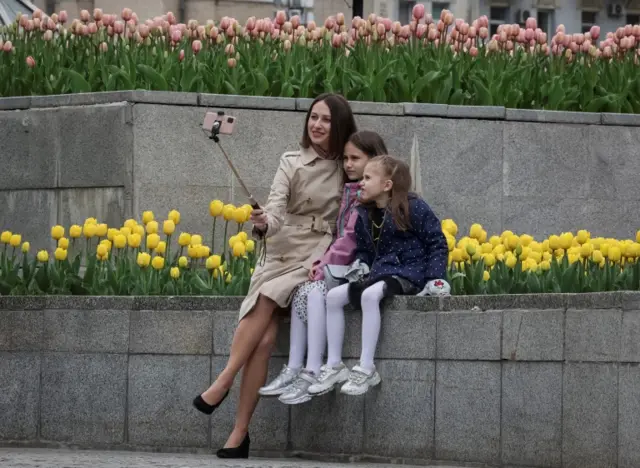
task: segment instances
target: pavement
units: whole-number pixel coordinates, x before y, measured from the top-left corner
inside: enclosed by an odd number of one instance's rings
[[[299,460],[295,459],[277,460],[256,458],[242,461],[234,460],[221,460],[212,455],[150,453],[115,451],[76,451],[57,449],[12,448],[0,448],[0,468],[7,468],[391,468],[411,468],[411,465],[397,465],[378,463],[329,463]],[[463,468],[449,465],[438,465],[437,468]],[[419,468],[430,468],[425,465]]]

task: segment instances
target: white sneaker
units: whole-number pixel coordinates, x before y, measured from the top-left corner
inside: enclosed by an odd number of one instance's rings
[[[312,395],[321,395],[329,392],[334,389],[336,385],[344,382],[348,379],[349,371],[342,361],[337,367],[331,367],[325,364],[321,368],[321,373],[317,383],[312,385],[308,388],[308,392]]]
[[[347,395],[355,396],[364,394],[372,387],[377,385],[381,382],[381,378],[379,374],[375,369],[372,371],[368,371],[357,365],[355,365],[349,374],[348,380],[341,388],[340,392]]]
[[[308,391],[308,389],[311,385],[319,383],[313,372],[303,369],[298,375],[296,379],[290,386],[286,388],[283,394],[279,398],[280,402],[291,405],[304,403],[311,400],[313,396]]]
[[[259,394],[262,396],[278,396],[284,393],[285,389],[294,382],[300,372],[300,369],[292,369],[285,365],[279,375],[267,385],[259,389]]]

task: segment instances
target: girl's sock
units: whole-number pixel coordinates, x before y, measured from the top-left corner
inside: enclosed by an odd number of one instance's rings
[[[344,311],[344,306],[348,304],[349,300],[349,284],[344,284],[330,290],[327,295],[326,303],[327,313],[327,333],[328,353],[327,366],[334,367],[338,365],[342,362],[342,349],[343,345],[345,324]]]
[[[320,373],[320,369],[322,365],[322,359],[326,344],[327,338],[326,301],[325,296],[322,290],[318,289],[313,289],[308,295],[307,309],[308,317],[307,337],[308,341],[307,360],[306,369],[313,372],[317,377]]]
[[[298,370],[302,368],[307,344],[307,328],[305,324],[294,309],[295,305],[292,305],[290,332],[290,348],[288,366],[289,368]]]
[[[363,290],[361,298],[362,314],[363,314],[362,325],[362,347],[360,361],[360,366],[366,370],[371,372],[375,369],[374,358],[381,327],[381,322],[380,303],[384,296],[386,285],[382,280]]]

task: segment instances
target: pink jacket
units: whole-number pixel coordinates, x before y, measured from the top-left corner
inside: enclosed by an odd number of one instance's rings
[[[336,237],[322,258],[313,265],[318,269],[314,278],[316,281],[324,279],[324,273],[323,269],[324,265],[348,265],[352,263],[354,258],[356,243],[354,231],[355,226],[358,215],[355,207],[357,204],[357,195],[359,188],[358,182],[350,182],[345,184],[340,208],[336,225]]]

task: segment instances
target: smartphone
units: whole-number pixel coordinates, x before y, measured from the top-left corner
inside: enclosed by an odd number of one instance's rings
[[[215,112],[207,112],[205,116],[202,129],[206,131],[212,133],[217,126],[217,134],[231,135],[234,129],[236,118],[232,116],[225,115],[224,111],[219,111]]]

